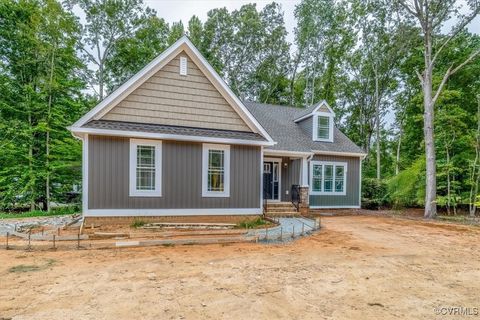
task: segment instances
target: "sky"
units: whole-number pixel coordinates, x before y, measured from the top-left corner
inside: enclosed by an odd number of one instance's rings
[[[230,12],[241,7],[243,5],[250,3],[257,3],[257,10],[261,10],[265,5],[274,1],[281,4],[284,14],[285,23],[288,33],[287,40],[292,44],[294,40],[294,30],[296,23],[294,15],[295,6],[302,0],[144,0],[146,5],[156,10],[159,17],[163,18],[169,23],[180,21],[181,19],[186,27],[188,22],[193,15],[197,15],[204,23],[207,18],[207,12],[212,9],[222,7],[226,7]],[[480,15],[468,27],[469,31],[480,35]],[[454,22],[446,24],[444,32],[448,32]]]
[[[163,18],[169,23],[180,21],[181,19],[185,27],[186,27],[189,20],[193,15],[197,15],[204,23],[206,21],[208,11],[215,8],[226,7],[230,12],[240,8],[243,5],[250,3],[256,3],[258,11],[267,5],[275,0],[143,0],[146,5],[156,10],[159,17]],[[294,10],[296,5],[302,1],[299,0],[276,0],[275,1],[281,5],[285,15],[285,22],[288,33],[288,41],[293,43],[294,37],[293,33],[295,25]]]

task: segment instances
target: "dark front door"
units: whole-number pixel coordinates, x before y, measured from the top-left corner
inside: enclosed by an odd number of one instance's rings
[[[279,200],[279,162],[265,161],[263,165],[264,165],[263,176],[264,198],[272,200]]]

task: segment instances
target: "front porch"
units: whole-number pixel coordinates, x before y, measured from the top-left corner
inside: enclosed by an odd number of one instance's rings
[[[264,213],[270,216],[287,216],[304,215],[308,214],[309,201],[308,192],[309,188],[308,181],[308,158],[311,154],[303,153],[289,153],[275,152],[271,150],[264,152],[262,169],[263,175],[263,199]]]

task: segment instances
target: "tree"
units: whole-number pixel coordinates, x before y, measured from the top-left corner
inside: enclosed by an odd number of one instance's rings
[[[115,54],[123,54],[126,49],[136,48],[139,43],[129,44],[128,39],[134,38],[142,33],[141,29],[146,29],[147,36],[142,47],[149,50],[153,42],[153,49],[158,46],[152,39],[152,32],[157,26],[160,38],[164,31],[163,20],[156,18],[156,11],[149,9],[144,9],[143,0],[67,0],[68,5],[71,11],[76,6],[82,9],[85,16],[85,24],[82,29],[82,40],[80,46],[81,53],[87,64],[95,66],[95,70],[89,70],[85,76],[92,89],[96,91],[99,99],[103,99],[107,87],[113,87],[124,79],[125,75],[122,74],[120,79],[116,79],[117,71],[109,69],[109,65],[113,68],[120,64],[116,62],[109,63]],[[134,58],[133,66],[125,66],[122,62],[123,70],[138,70],[138,64],[144,64],[145,60],[137,62]],[[163,45],[160,40],[160,50]],[[115,78],[109,80],[109,75]],[[151,57],[147,51],[146,56]],[[138,36],[136,40],[141,41]]]
[[[182,21],[178,21],[180,22],[175,22],[173,23],[169,33],[167,41],[168,41],[168,45],[172,45],[174,43],[185,34],[184,26],[183,25]]]
[[[434,218],[437,213],[437,203],[436,162],[434,132],[434,119],[435,105],[448,79],[480,54],[480,48],[475,49],[469,56],[461,61],[453,61],[444,73],[439,84],[434,88],[434,82],[433,75],[436,67],[436,63],[445,48],[480,12],[480,2],[473,0],[468,1],[470,12],[465,15],[459,14],[459,6],[456,0],[397,0],[408,17],[417,21],[420,27],[423,38],[423,49],[424,64],[422,72],[415,70],[422,86],[424,114],[424,132],[426,164],[425,218]],[[440,32],[445,23],[453,17],[458,21],[451,31],[446,37],[442,37]]]
[[[42,1],[4,1],[0,7],[0,70],[5,85],[0,96],[0,125],[2,133],[0,137],[0,207],[5,208],[21,207],[27,203],[31,210],[38,208],[49,210],[51,199],[59,199],[65,190],[71,190],[73,184],[78,184],[80,180],[79,157],[81,153],[80,145],[66,129],[84,110],[80,91],[85,87],[76,75],[83,66],[76,55],[76,47],[79,36],[79,27],[74,16],[65,11],[58,2],[51,0]]]
[[[303,84],[301,101],[296,101],[295,104],[302,105],[311,105],[324,98],[335,110],[336,104],[337,86],[341,79],[342,65],[345,61],[347,54],[354,44],[354,34],[347,9],[349,4],[345,1],[338,2],[331,0],[305,0],[295,7],[295,16],[297,20],[297,26],[295,30],[295,40],[298,50],[295,59],[293,70],[294,78],[299,77],[299,83]],[[297,77],[297,68],[304,68],[301,72]]]

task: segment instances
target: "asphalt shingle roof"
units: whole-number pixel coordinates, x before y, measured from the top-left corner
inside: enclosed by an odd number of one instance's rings
[[[334,143],[313,141],[311,135],[303,130],[294,120],[309,113],[314,107],[305,109],[293,107],[248,102],[244,102],[245,105],[257,120],[278,144],[267,148],[275,150],[306,152],[311,152],[312,150],[329,152],[364,153],[364,151],[354,143],[338,129],[334,128]]]
[[[86,128],[117,130],[142,132],[157,133],[193,136],[211,137],[243,140],[262,141],[267,141],[264,137],[259,134],[250,132],[234,131],[210,129],[175,126],[152,124],[126,122],[101,120],[93,120],[82,126]]]

